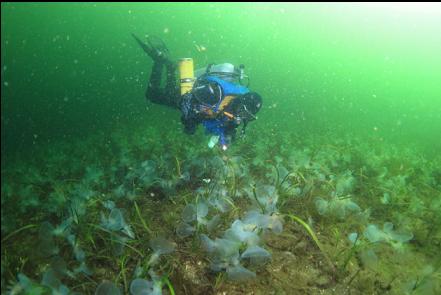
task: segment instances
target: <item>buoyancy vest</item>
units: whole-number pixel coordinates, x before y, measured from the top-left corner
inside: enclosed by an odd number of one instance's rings
[[[229,105],[239,96],[250,92],[248,88],[244,86],[224,80],[218,77],[214,76],[206,76],[201,78],[202,82],[215,83],[221,91],[217,96],[219,97],[214,100],[218,101],[214,104],[210,104],[200,101],[200,105],[197,106],[197,110],[203,114],[208,119],[217,117],[222,113],[231,119],[233,118],[233,114],[227,113],[229,112],[224,112],[225,108]],[[213,95],[217,95],[214,92]]]

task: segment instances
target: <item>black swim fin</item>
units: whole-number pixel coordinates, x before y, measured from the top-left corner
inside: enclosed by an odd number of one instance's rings
[[[137,36],[132,33],[132,35],[140,46],[147,54],[153,58],[153,50],[149,47],[148,46],[148,45],[142,42]]]
[[[168,63],[170,62],[168,58],[168,50],[164,43],[163,44],[162,40],[157,37],[153,38],[153,36],[149,36],[148,39],[148,46],[147,44],[142,42],[137,36],[132,33],[132,35],[141,47],[153,60]]]

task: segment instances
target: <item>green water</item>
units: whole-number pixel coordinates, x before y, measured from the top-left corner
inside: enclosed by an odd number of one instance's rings
[[[151,138],[145,140],[151,151],[142,153],[147,157],[170,153],[169,165],[175,165],[174,156],[184,163],[193,156],[171,146],[187,144],[205,156],[219,156],[219,151],[211,151],[206,148],[208,138],[201,133],[192,138],[182,134],[179,112],[146,102],[144,94],[152,63],[131,37],[132,32],[144,38],[148,34],[160,36],[167,45],[173,58],[192,57],[198,69],[212,62],[221,63],[245,64],[250,80],[250,88],[263,96],[263,107],[256,122],[250,123],[248,141],[225,155],[232,157],[263,150],[262,144],[282,149],[276,155],[287,161],[284,153],[290,145],[302,150],[327,144],[326,138],[342,141],[342,149],[351,149],[351,140],[356,140],[361,147],[352,147],[361,154],[370,150],[395,147],[399,150],[388,154],[383,163],[390,171],[422,156],[428,172],[416,164],[408,169],[415,173],[435,175],[426,184],[432,191],[418,191],[417,195],[426,200],[440,198],[439,159],[441,147],[441,9],[440,3],[412,4],[387,3],[371,4],[296,3],[292,4],[246,3],[1,3],[1,130],[2,174],[18,187],[25,177],[28,163],[37,170],[48,171],[53,168],[45,160],[65,153],[64,165],[69,169],[70,162],[85,166],[100,157],[99,148],[108,148],[117,133],[119,138],[143,136],[143,129],[151,128]],[[2,210],[2,241],[8,234],[28,223],[24,220],[27,212],[15,216],[16,224],[4,229],[8,216]],[[2,278],[12,279],[21,271],[18,263],[2,259]],[[100,274],[92,277],[93,284],[80,287],[91,292],[102,279],[115,280],[115,277]],[[28,266],[28,276],[39,282],[41,268]],[[364,166],[355,162],[343,169],[361,170]],[[43,210],[37,222],[49,219],[56,223],[53,214],[46,217]],[[2,204],[10,207],[3,200],[7,193],[2,179]],[[116,161],[110,152],[102,161]],[[314,230],[326,230],[327,220]],[[343,171],[342,166],[328,173],[337,174]],[[108,188],[94,188],[106,195]],[[232,288],[231,294],[241,294],[240,290]],[[178,284],[182,281],[172,277],[172,284]],[[265,175],[255,169],[249,174]],[[12,261],[27,254],[16,254]],[[411,148],[410,154],[399,152]],[[259,286],[251,286],[259,294]],[[196,45],[206,47],[200,52]],[[12,173],[17,168],[22,174]],[[74,173],[68,177],[80,177]],[[359,194],[368,194],[360,189]]]
[[[263,95],[265,106],[277,105],[272,109],[265,108],[256,128],[294,128],[316,132],[327,130],[382,137],[393,142],[415,143],[425,148],[439,150],[441,129],[441,48],[439,8],[435,3],[415,8],[404,5],[309,4],[96,4],[2,4],[2,151],[11,152],[29,147],[35,141],[34,134],[38,136],[36,144],[43,144],[50,140],[83,135],[106,130],[123,120],[129,124],[139,118],[146,116],[143,92],[151,63],[133,41],[130,33],[158,35],[164,39],[174,57],[193,57],[197,65],[203,66],[207,63],[228,61],[245,64],[251,78],[252,88]],[[205,52],[197,52],[194,42],[208,48]]]

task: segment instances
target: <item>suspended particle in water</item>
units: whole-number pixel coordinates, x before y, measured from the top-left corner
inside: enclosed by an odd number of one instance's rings
[[[4,84],[5,87],[8,87],[9,86],[9,82],[5,81]]]
[[[377,98],[377,95],[376,94],[372,94],[373,99],[374,98]]]
[[[378,127],[374,126],[373,129],[374,131],[378,131]]]
[[[74,64],[78,64],[78,60],[76,59],[72,62],[74,62]]]
[[[70,40],[70,36],[68,34],[66,37],[67,42],[68,41]]]
[[[169,33],[169,28],[164,28],[163,33],[164,31],[164,35],[165,34]]]
[[[63,98],[64,102],[68,102],[69,98],[66,96]]]

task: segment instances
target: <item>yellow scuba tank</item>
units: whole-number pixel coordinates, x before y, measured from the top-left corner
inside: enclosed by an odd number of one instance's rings
[[[179,60],[178,65],[180,77],[180,87],[181,95],[183,95],[188,92],[192,90],[195,79],[194,78],[194,68],[193,59],[191,58],[183,58]]]

